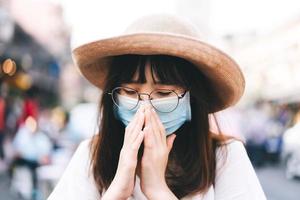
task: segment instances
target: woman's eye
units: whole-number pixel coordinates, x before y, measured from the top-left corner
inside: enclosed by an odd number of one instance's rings
[[[160,91],[156,92],[157,95],[162,96],[168,96],[172,94],[172,92],[168,91]]]
[[[171,94],[171,92],[157,92],[162,95],[167,95]]]
[[[137,93],[135,91],[131,90],[123,89],[123,93],[127,95],[134,95]]]

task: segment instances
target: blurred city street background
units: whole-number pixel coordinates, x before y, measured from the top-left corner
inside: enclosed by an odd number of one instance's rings
[[[93,39],[98,35],[105,36],[112,36],[123,31],[128,22],[138,16],[151,13],[175,13],[186,17],[195,23],[204,34],[208,41],[231,55],[241,67],[246,79],[246,91],[240,102],[234,107],[215,114],[223,133],[234,135],[244,141],[249,156],[269,200],[300,200],[300,194],[300,0],[254,0],[250,1],[232,0],[185,0],[145,1],[141,0],[121,1],[99,1],[87,0],[83,1],[61,0],[0,0],[0,200],[36,199],[34,200],[45,200],[59,179],[79,143],[97,133],[98,104],[101,92],[83,79],[79,71],[72,61],[71,50],[77,46]]]

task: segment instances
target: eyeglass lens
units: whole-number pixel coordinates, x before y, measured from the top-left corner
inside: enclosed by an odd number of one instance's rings
[[[160,112],[171,112],[176,109],[177,106],[179,101],[179,97],[178,96],[174,91],[165,89],[159,89],[161,90],[156,90],[152,91],[149,95],[149,98],[150,102],[155,109]],[[118,87],[113,90],[112,93],[113,102],[119,107],[123,108],[124,109],[131,110],[137,108],[140,100],[141,95],[136,91],[134,89],[122,87]],[[142,100],[146,100],[144,96],[143,96]]]

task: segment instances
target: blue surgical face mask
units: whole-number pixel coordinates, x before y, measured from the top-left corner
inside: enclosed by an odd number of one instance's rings
[[[179,99],[179,102],[177,108],[171,112],[167,113],[163,113],[158,111],[156,111],[161,121],[164,126],[166,131],[166,135],[169,135],[173,133],[181,127],[186,121],[190,121],[191,119],[190,93],[186,92],[185,96],[183,98]],[[136,104],[136,100],[121,95],[118,97],[120,106],[114,106],[115,114],[119,120],[120,119],[123,122],[126,127],[133,118],[139,107],[142,103],[149,103],[151,102],[144,101],[140,101],[138,105],[133,109],[132,110],[124,109],[124,107],[132,107]],[[175,98],[168,98],[161,100],[153,100],[152,103],[158,108],[159,106],[164,107],[168,107],[168,106],[173,103],[170,101],[177,101],[177,97]]]

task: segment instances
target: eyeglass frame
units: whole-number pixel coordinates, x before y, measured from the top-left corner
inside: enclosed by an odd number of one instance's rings
[[[141,95],[145,95],[148,96],[148,100],[149,100],[153,108],[157,111],[163,113],[168,113],[173,112],[178,106],[180,98],[181,99],[186,95],[187,91],[186,89],[183,94],[179,95],[175,90],[163,89],[157,89],[153,90],[149,93],[141,93],[134,89],[129,87],[115,87],[115,88],[110,91],[112,92],[107,92],[108,95],[111,95],[112,100],[115,105],[119,107],[120,107],[115,101],[113,95],[114,91],[121,88],[126,88],[132,90],[136,92],[138,96],[138,100],[136,105],[131,109],[127,109],[130,111],[136,108],[141,100],[142,100]],[[164,90],[173,92],[177,95],[178,99],[176,107],[172,110],[167,112],[163,112],[159,110],[153,105],[151,100],[150,97],[152,93],[160,90]]]

